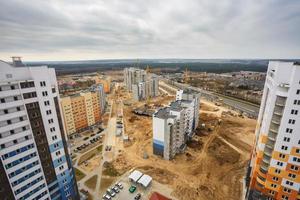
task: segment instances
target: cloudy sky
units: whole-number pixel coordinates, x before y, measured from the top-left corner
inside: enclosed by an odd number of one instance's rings
[[[95,59],[124,58],[300,58],[300,0],[46,0],[0,0],[0,59],[6,60],[15,55],[22,56],[26,61],[41,60],[72,60]]]

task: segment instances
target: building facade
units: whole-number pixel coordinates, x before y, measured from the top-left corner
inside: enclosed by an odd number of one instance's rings
[[[70,156],[67,146],[64,128],[61,116],[57,83],[54,69],[50,69],[45,66],[37,67],[26,67],[18,62],[17,67],[4,62],[0,60],[0,165],[0,197],[7,200],[16,199],[22,200],[29,199],[61,199],[65,200],[70,199],[79,199],[79,195]]]
[[[69,96],[61,98],[60,103],[61,103],[62,111],[63,116],[67,134],[71,138],[73,134],[81,132],[97,124],[101,123],[101,117],[103,112],[101,107],[105,106],[105,95],[103,90],[101,86],[95,86],[89,91],[79,93]],[[104,96],[104,101],[103,99]]]
[[[134,68],[125,68],[124,71],[124,82],[127,89],[129,91],[133,93],[133,98],[138,101],[145,100],[149,98],[155,97],[159,95],[158,82],[158,78],[156,75],[152,74],[148,74],[145,70]]]
[[[194,115],[193,113],[192,128],[194,130],[198,127],[199,121],[199,117],[200,101],[200,97],[199,93],[197,93],[191,90],[186,89],[184,90],[178,90],[176,94],[176,100],[179,100],[192,101]]]
[[[286,62],[270,62],[268,68],[266,80],[260,110],[256,130],[256,138],[251,160],[247,174],[246,182],[247,190],[246,199],[300,199],[299,191],[300,189],[300,65],[296,63]]]
[[[160,109],[155,113],[153,115],[153,153],[162,157],[167,160],[173,159],[175,155],[184,151],[186,147],[186,142],[191,139],[194,134],[194,124],[195,112],[194,114],[195,106],[195,99],[191,100],[178,100],[171,102],[169,106]]]

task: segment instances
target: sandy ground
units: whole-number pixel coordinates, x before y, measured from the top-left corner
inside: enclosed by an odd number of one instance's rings
[[[172,195],[179,199],[185,200],[236,199],[240,199],[242,194],[242,179],[245,173],[245,169],[247,162],[250,157],[250,153],[254,138],[254,133],[256,121],[251,119],[238,117],[233,113],[223,114],[229,110],[222,107],[218,107],[211,103],[203,101],[201,106],[200,119],[200,124],[205,123],[206,128],[197,130],[197,134],[189,144],[187,149],[184,153],[177,156],[173,160],[169,161],[164,160],[152,154],[152,118],[133,114],[132,109],[146,102],[135,103],[130,106],[124,106],[124,116],[126,132],[130,136],[131,141],[113,163],[115,167],[121,174],[132,168],[136,167],[142,171],[152,176],[156,181],[169,186],[174,189]],[[168,104],[174,97],[166,96],[151,101],[150,104]]]
[[[86,160],[86,164],[82,163],[84,164],[78,165],[86,172],[91,172],[100,165],[101,157],[101,155],[98,155],[93,157],[87,161]]]

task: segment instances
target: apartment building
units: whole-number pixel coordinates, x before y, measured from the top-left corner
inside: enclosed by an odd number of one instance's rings
[[[192,129],[194,130],[198,127],[199,119],[200,100],[200,94],[191,90],[187,89],[183,89],[185,90],[178,90],[176,94],[176,100],[180,100],[191,101],[191,103],[193,107],[193,114],[192,125]],[[193,136],[192,134],[191,136]]]
[[[34,200],[53,199],[79,199],[78,191],[73,168],[69,154],[63,125],[61,116],[58,91],[56,80],[55,70],[45,66],[35,67],[28,67],[24,66],[19,58],[15,58],[16,67],[0,60],[0,167],[0,195],[1,199],[6,200],[16,199],[21,200],[30,199]]]
[[[133,86],[134,85],[136,85],[141,82],[145,82],[146,80],[147,75],[146,71],[141,69],[131,67],[129,68],[125,68],[124,71],[124,82],[126,87],[128,91],[132,92]]]
[[[168,160],[172,159],[176,154],[184,151],[186,147],[186,142],[191,139],[194,133],[194,119],[195,115],[194,111],[195,107],[195,99],[190,100],[178,100],[171,102],[169,106],[163,108],[158,110],[157,112],[153,114],[153,154],[162,156],[164,159]]]
[[[82,92],[69,96],[61,98],[61,102],[62,112],[66,129],[67,134],[70,138],[75,134],[83,131],[97,124],[101,123],[102,109],[104,103],[102,99],[104,91],[100,88],[103,86],[94,86],[91,90]],[[104,101],[105,103],[105,98]]]
[[[158,85],[158,78],[156,75],[152,74],[148,74],[145,70],[134,68],[125,68],[124,71],[124,80],[127,90],[133,93],[133,98],[138,101],[145,100],[149,98],[158,96],[159,92]]]
[[[289,200],[300,199],[299,190],[300,192],[300,64],[289,62],[270,62],[268,68],[266,80],[259,114],[256,130],[256,139],[250,162],[246,180],[247,192],[246,199],[280,199]]]

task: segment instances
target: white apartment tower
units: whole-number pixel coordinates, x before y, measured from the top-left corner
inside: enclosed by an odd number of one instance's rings
[[[248,189],[246,197],[248,199],[300,199],[299,190],[300,192],[300,64],[289,62],[270,62],[268,68],[264,90],[256,130],[256,138],[248,173],[246,181]]]
[[[197,93],[191,90],[187,89],[183,90],[178,90],[176,94],[176,100],[182,100],[191,101],[193,105],[193,112],[192,129],[194,130],[198,127],[199,119],[200,100],[200,96],[199,93]]]
[[[34,200],[53,199],[79,199],[78,191],[70,157],[68,151],[59,105],[59,97],[55,71],[44,66],[36,67],[28,67],[24,66],[19,58],[15,58],[16,67],[0,60],[0,198],[4,200],[16,199],[21,200],[30,199]]]
[[[193,136],[194,128],[193,130],[194,108],[194,101],[186,100],[176,100],[178,101],[171,102],[169,106],[158,110],[153,116],[153,154],[162,156],[164,159],[168,160],[172,159],[176,154],[184,151],[186,147],[186,142]]]
[[[138,101],[145,100],[148,98],[158,96],[158,90],[159,92],[158,85],[158,78],[156,75],[152,74],[148,74],[145,70],[134,68],[125,68],[124,71],[124,82],[126,86],[127,90],[133,93],[133,98]]]

